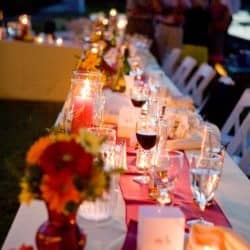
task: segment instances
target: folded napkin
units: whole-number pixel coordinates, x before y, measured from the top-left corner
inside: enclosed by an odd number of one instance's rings
[[[171,98],[171,96],[167,98],[167,108],[173,107],[177,107],[187,109],[193,111],[195,110],[195,107],[193,101],[190,97],[186,96],[177,96],[173,97],[173,95]]]
[[[201,137],[195,136],[192,137],[183,139],[178,139],[168,140],[166,146],[167,144],[167,150],[171,151],[174,150],[187,150],[200,149],[201,147],[201,141],[202,141]]]
[[[205,249],[218,250],[249,250],[250,246],[247,242],[234,232],[231,229],[217,226],[207,226],[199,224],[196,224],[192,226],[189,239],[187,245],[187,250],[201,250]]]

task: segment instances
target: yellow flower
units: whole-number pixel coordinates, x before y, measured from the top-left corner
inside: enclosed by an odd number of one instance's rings
[[[90,52],[89,51],[86,55],[85,59],[81,62],[80,67],[80,69],[83,69],[89,71],[93,70],[97,70],[97,66],[99,66],[100,65],[101,59],[97,54]]]
[[[102,195],[106,188],[107,184],[107,179],[103,170],[99,169],[95,169],[93,172],[93,174],[91,180],[91,186],[93,186],[94,192],[96,196],[100,197]]]
[[[29,191],[29,187],[28,183],[24,180],[21,180],[20,186],[21,188],[21,193],[19,195],[19,201],[22,202],[29,204],[30,203],[33,198],[34,200],[34,195]]]
[[[94,135],[94,134],[82,129],[81,129],[79,133],[79,135],[76,140],[77,140],[78,144],[79,143],[84,147],[87,152],[94,154],[96,154],[100,152],[101,146],[105,139],[105,137],[102,137]]]

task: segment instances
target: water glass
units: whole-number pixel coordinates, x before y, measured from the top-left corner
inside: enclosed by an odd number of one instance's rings
[[[195,154],[191,156],[190,165],[190,181],[191,191],[194,199],[198,204],[199,208],[202,213],[205,209],[209,201],[213,198],[216,191],[218,187],[221,176],[222,171],[223,163],[221,156],[217,154],[213,154],[208,157],[202,156],[204,155]],[[201,216],[200,218],[188,221],[188,224],[191,225],[195,223],[210,224],[212,222],[205,221]]]
[[[202,141],[201,148],[201,154],[206,157],[213,153],[219,153],[221,150],[221,137],[219,129],[214,125],[210,123],[206,122],[204,126],[203,127]]]

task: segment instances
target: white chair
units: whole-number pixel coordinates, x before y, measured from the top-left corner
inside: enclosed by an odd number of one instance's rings
[[[229,144],[228,143],[227,150],[228,152],[234,159],[238,159],[238,163],[240,167],[243,171],[245,173],[248,175],[250,174],[250,113],[248,113],[248,114],[237,131],[235,135]],[[236,156],[240,155],[240,157],[234,157],[236,154]]]
[[[204,92],[207,87],[211,81],[212,81],[216,74],[215,70],[211,66],[206,63],[202,63],[199,67],[196,72],[192,75],[191,79],[187,82],[186,86],[183,86],[183,91],[185,94],[189,94],[191,95],[193,99],[195,104],[200,107],[200,106],[204,106],[204,105],[208,98],[204,99]]]
[[[180,88],[182,85],[182,84],[186,82],[193,69],[194,69],[197,64],[197,61],[193,58],[189,56],[186,56],[176,70],[171,78],[174,83]]]
[[[233,137],[237,130],[238,131],[240,127],[240,115],[244,109],[245,108],[250,107],[250,87],[243,92],[243,93],[240,99],[231,113],[229,117],[226,121],[221,130],[222,136],[222,140],[224,144],[228,143],[232,138]],[[232,132],[232,135],[230,135],[230,132]]]
[[[164,59],[162,65],[163,70],[167,76],[171,77],[173,74],[176,68],[181,55],[181,49],[177,48],[175,48],[171,50],[170,53],[166,53],[164,57]]]

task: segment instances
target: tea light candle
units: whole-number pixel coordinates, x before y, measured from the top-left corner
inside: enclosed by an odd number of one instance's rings
[[[39,44],[45,43],[44,42],[44,35],[40,34],[36,37],[35,38],[35,42]]]
[[[81,91],[81,95],[74,98],[73,111],[73,115],[71,127],[71,131],[72,133],[76,133],[78,132],[80,128],[86,127],[90,127],[93,123],[94,104],[94,100],[93,99],[90,95],[90,82],[88,79],[84,80],[84,86]]]
[[[110,17],[116,17],[117,15],[117,10],[113,8],[112,8],[109,13]]]
[[[127,25],[127,19],[123,17],[121,18],[119,18],[117,24],[117,26],[118,30],[122,31],[125,30],[125,29]]]
[[[60,37],[58,37],[55,42],[57,46],[62,46],[63,42],[63,39]]]

